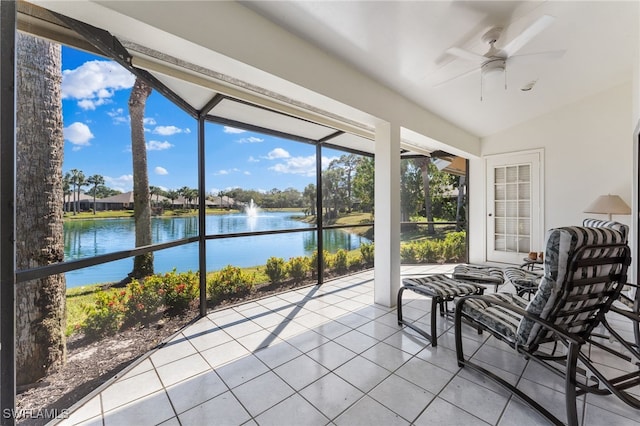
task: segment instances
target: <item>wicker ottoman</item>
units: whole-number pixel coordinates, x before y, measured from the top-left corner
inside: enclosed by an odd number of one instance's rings
[[[397,316],[399,325],[404,325],[414,330],[429,340],[435,348],[437,344],[436,321],[436,313],[439,309],[441,315],[446,314],[446,303],[453,300],[457,297],[475,294],[482,294],[484,291],[484,287],[470,282],[461,281],[451,278],[444,274],[437,274],[416,278],[406,278],[402,280],[402,286],[399,290],[397,300]],[[431,298],[431,332],[430,334],[413,324],[403,319],[402,306],[402,295],[406,289]]]

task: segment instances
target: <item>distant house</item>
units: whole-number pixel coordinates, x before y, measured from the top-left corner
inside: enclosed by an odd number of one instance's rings
[[[213,196],[211,199],[210,204],[211,202],[211,207],[222,208],[231,208],[235,206],[236,202],[234,199],[227,196]],[[206,205],[209,206],[209,204]]]
[[[78,207],[79,211],[85,211],[89,210],[93,208],[93,196],[84,193],[80,193]],[[78,197],[77,192],[75,195],[73,194],[65,196],[64,200],[64,210],[69,212],[74,211],[74,203],[75,205],[74,197]]]
[[[199,200],[197,197],[190,200],[185,199],[183,196],[179,196],[179,197],[171,203],[176,208],[186,208],[195,209],[199,207]],[[215,203],[211,200],[205,199],[205,206],[208,208],[216,207]]]
[[[133,191],[127,192],[104,198],[96,198],[95,202],[96,206],[96,211],[115,210],[129,210],[134,208]],[[198,198],[195,198],[190,201],[181,196],[173,201],[166,197],[161,195],[151,195],[151,205],[156,206],[164,204],[168,202],[175,208],[184,208],[197,209],[199,205]],[[235,199],[226,196],[221,197],[213,197],[213,200],[205,199],[205,204],[207,208],[230,208],[235,206]],[[80,211],[88,211],[94,208],[94,204],[93,196],[81,192],[79,206]],[[65,198],[65,211],[73,211],[74,206],[73,196]]]
[[[96,199],[96,210],[118,210],[133,209],[133,191],[128,191],[130,192],[123,193],[108,197],[100,199]]]

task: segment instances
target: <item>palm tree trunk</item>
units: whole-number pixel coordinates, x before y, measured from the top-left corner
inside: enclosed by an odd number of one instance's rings
[[[72,192],[73,192],[73,214],[76,215],[78,211],[77,212],[76,194],[76,186],[74,183],[74,188]]]
[[[64,201],[62,175],[63,150],[64,146],[61,92],[61,49],[59,45],[27,35],[17,34],[17,121],[16,138],[17,142],[16,175],[16,266],[18,270],[37,267],[63,261],[63,207]],[[66,342],[64,333],[66,325],[65,298],[66,285],[64,273],[17,284],[16,289],[16,383],[20,385],[33,383],[42,377],[51,369],[55,369],[64,363],[66,352]]]
[[[461,231],[462,229],[463,218],[462,217],[462,207],[464,206],[464,202],[466,189],[466,179],[464,175],[459,177],[458,193],[456,215],[456,231]]]
[[[131,132],[133,167],[134,213],[136,228],[136,247],[152,244],[151,233],[151,213],[146,148],[143,122],[146,102],[153,89],[142,80],[137,78],[129,98],[129,109],[131,120]],[[153,253],[135,256],[133,269],[128,277],[135,278],[142,278],[153,274]]]
[[[431,161],[429,158],[424,158],[422,159],[418,159],[417,163],[420,168],[423,182],[424,193],[425,213],[426,218],[429,223],[427,227],[427,233],[431,235],[435,234],[435,229],[433,223],[434,220],[432,210],[432,206],[430,192],[430,186],[429,165]]]

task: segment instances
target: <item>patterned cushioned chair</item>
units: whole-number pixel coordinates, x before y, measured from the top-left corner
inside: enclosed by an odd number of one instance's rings
[[[640,401],[626,390],[637,385],[640,378],[640,371],[616,378],[606,378],[594,365],[583,350],[586,342],[603,347],[590,338],[595,327],[602,323],[605,314],[617,298],[626,280],[627,269],[630,262],[630,251],[621,232],[611,228],[567,227],[549,230],[546,240],[545,263],[544,275],[537,290],[530,303],[516,295],[500,293],[484,296],[469,296],[459,299],[456,305],[455,324],[456,349],[459,367],[466,366],[485,374],[511,391],[555,424],[563,423],[532,398],[501,377],[464,357],[461,329],[463,319],[479,329],[487,331],[530,359],[542,363],[565,380],[567,420],[569,424],[577,424],[576,396],[591,392],[598,394],[614,394],[634,408],[640,408]],[[577,382],[578,360],[581,372],[587,371],[599,379],[595,384],[584,381]],[[556,344],[565,346],[566,350],[555,351]],[[634,355],[640,363],[640,355],[636,351]],[[551,342],[555,345],[544,345]]]
[[[617,314],[625,317],[631,320],[633,327],[633,331],[635,342],[635,348],[640,350],[640,290],[638,285],[627,283],[628,291],[623,290],[620,295],[619,301],[630,309],[626,309],[613,305],[610,310]],[[592,227],[606,227],[621,231],[626,243],[628,239],[629,229],[627,225],[614,221],[586,218],[583,222],[583,226]],[[606,329],[611,329],[607,322],[605,324]],[[621,339],[618,335],[617,340]]]

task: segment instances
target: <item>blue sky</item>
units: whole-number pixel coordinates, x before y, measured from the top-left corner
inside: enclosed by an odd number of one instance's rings
[[[132,190],[132,168],[129,117],[127,103],[135,78],[115,62],[67,47],[62,47],[62,88],[65,147],[63,170],[79,169],[87,176],[98,174],[103,176],[108,187],[125,192]],[[208,123],[206,130],[206,191],[215,194],[222,190],[238,187],[263,191],[293,187],[301,191],[310,183],[315,183],[315,150],[313,146],[256,133]],[[146,103],[145,130],[150,184],[167,189],[177,189],[185,186],[197,188],[197,122],[154,90]],[[327,150],[323,154],[323,168],[341,152]]]

